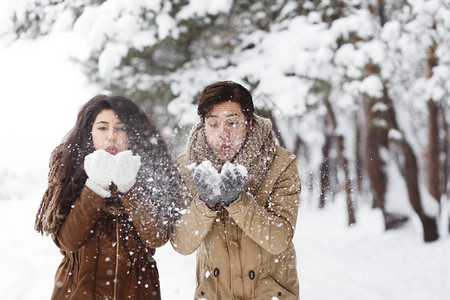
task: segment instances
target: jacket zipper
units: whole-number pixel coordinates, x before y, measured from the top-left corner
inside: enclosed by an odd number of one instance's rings
[[[117,300],[117,288],[118,274],[119,256],[119,232],[118,221],[118,217],[116,217],[115,228],[116,226],[116,250],[115,269],[114,288],[113,300]]]
[[[254,270],[251,270],[249,273],[249,277],[251,281],[251,299],[254,300],[254,284],[255,274]]]

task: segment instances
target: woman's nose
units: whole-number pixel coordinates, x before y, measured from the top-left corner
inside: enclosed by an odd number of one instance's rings
[[[117,135],[116,134],[114,131],[115,130],[109,130],[108,132],[108,136],[107,136],[109,141],[115,141]]]

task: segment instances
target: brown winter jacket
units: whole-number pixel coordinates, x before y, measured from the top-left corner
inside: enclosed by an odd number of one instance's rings
[[[211,300],[218,299],[226,300],[235,299],[299,299],[299,285],[296,267],[296,253],[292,242],[297,218],[300,190],[300,183],[295,156],[287,150],[277,146],[274,160],[255,198],[247,193],[241,193],[240,197],[228,207],[222,205],[216,210],[211,210],[200,200],[193,183],[191,173],[186,167],[187,163],[186,155],[180,156],[179,161],[184,167],[185,176],[191,191],[192,199],[187,211],[177,222],[171,240],[173,247],[182,254],[190,254],[197,250],[197,286],[194,298]]]
[[[84,187],[79,197],[75,201],[73,207],[66,217],[60,228],[53,238],[64,257],[57,271],[52,299],[92,300],[97,299],[160,299],[159,277],[155,261],[152,256],[155,252],[155,248],[163,245],[168,241],[169,229],[167,223],[163,222],[153,207],[149,204],[137,206],[137,200],[144,198],[135,187],[117,200],[101,198],[88,188]],[[56,159],[52,159],[51,164],[59,163]],[[51,175],[49,179],[49,187],[52,182]]]

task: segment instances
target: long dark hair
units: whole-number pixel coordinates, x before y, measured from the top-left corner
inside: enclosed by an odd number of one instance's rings
[[[128,142],[128,149],[132,151],[134,155],[140,155],[142,164],[138,176],[137,181],[145,196],[157,206],[165,217],[172,219],[178,216],[180,196],[179,191],[180,176],[171,150],[159,129],[139,106],[132,101],[120,95],[97,95],[86,103],[79,112],[75,126],[64,139],[61,156],[62,170],[61,194],[57,198],[56,203],[59,215],[66,215],[70,210],[75,200],[81,193],[87,177],[84,167],[85,156],[94,151],[92,139],[92,127],[96,117],[100,112],[106,109],[111,109],[124,124],[127,132]]]

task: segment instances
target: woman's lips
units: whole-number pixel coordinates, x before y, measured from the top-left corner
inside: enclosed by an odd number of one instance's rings
[[[113,147],[109,147],[105,149],[105,151],[109,152],[110,154],[115,155],[118,153],[118,149],[116,147],[112,146]]]

